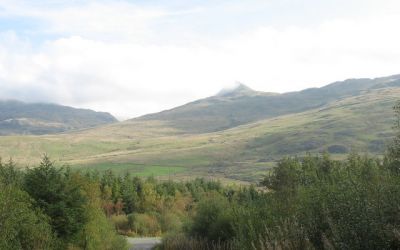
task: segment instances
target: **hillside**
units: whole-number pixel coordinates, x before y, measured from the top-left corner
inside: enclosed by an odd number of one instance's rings
[[[327,104],[301,112],[276,116],[221,131],[201,134],[188,134],[173,126],[169,121],[145,119],[138,119],[60,135],[36,136],[3,136],[0,141],[0,155],[4,158],[11,156],[22,165],[36,163],[45,151],[56,160],[76,168],[104,170],[113,169],[118,173],[129,172],[140,175],[172,176],[181,178],[197,176],[210,176],[217,178],[251,181],[257,180],[281,158],[288,155],[303,155],[308,152],[315,153],[328,151],[336,158],[342,158],[347,153],[353,150],[374,155],[382,155],[386,144],[392,136],[393,113],[392,108],[400,95],[400,89],[398,80],[384,82],[380,80],[374,85],[372,81],[360,80],[363,86],[366,81],[371,84],[362,91],[350,84],[345,92],[350,94]],[[324,88],[341,89],[334,84]],[[346,86],[346,81],[339,84]]]
[[[70,107],[53,104],[37,103],[25,103],[17,101],[0,101],[0,135],[21,134],[37,134],[35,135],[58,133],[76,129],[88,128],[111,123],[118,121],[113,116],[108,113],[94,111],[86,109],[78,109]]]
[[[203,133],[220,131],[252,122],[288,114],[303,112],[307,110],[318,108],[331,102],[354,96],[357,96],[370,89],[388,87],[392,86],[396,87],[400,87],[400,75],[373,79],[350,79],[345,81],[333,83],[321,88],[314,88],[301,91],[282,94],[274,94],[255,91],[242,84],[238,85],[236,89],[221,92],[217,95],[190,103],[183,106],[157,113],[144,116],[135,120],[149,121],[154,120],[162,121],[174,128],[180,130],[185,133]]]

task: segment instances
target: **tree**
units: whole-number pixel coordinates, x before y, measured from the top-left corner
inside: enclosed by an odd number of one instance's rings
[[[395,137],[392,142],[388,149],[388,154],[389,166],[392,171],[398,174],[400,174],[400,102],[399,100],[394,107],[395,117],[395,122],[394,126],[395,132]]]
[[[230,209],[230,205],[226,198],[219,194],[220,193],[213,192],[210,197],[205,198],[204,200],[200,201],[197,208],[197,212],[193,219],[193,223],[190,229],[190,235],[196,237],[205,238],[212,241],[226,241],[232,239],[234,236],[234,231],[231,223],[233,222],[232,214]]]
[[[16,169],[16,166],[13,160],[10,158],[8,162],[3,164],[1,158],[0,159],[0,181],[6,185],[10,185],[21,186],[22,182],[22,173]]]
[[[121,196],[124,202],[124,204],[123,209],[126,214],[129,214],[137,210],[139,197],[138,197],[136,185],[130,176],[128,172],[124,177],[122,182],[121,189]]]
[[[271,174],[265,177],[265,179],[260,183],[263,185],[270,189],[271,189],[277,192],[282,192],[289,193],[294,192],[297,188],[299,184],[300,180],[299,175],[299,171],[301,168],[298,160],[296,159],[287,158],[282,160],[281,160],[276,168],[274,168]]]
[[[15,168],[15,165],[11,160],[5,164],[0,163],[0,249],[31,249],[35,250],[44,249],[52,249],[54,241],[53,233],[49,224],[49,218],[40,211],[33,207],[32,200],[27,193],[21,190],[20,185],[22,178],[22,173]]]
[[[78,173],[71,174],[71,181],[76,185],[81,187],[82,193],[87,199],[84,212],[87,219],[86,223],[81,231],[75,244],[83,249],[88,250],[120,250],[127,249],[127,244],[125,238],[118,235],[115,229],[102,210],[102,204],[100,190],[100,186],[98,181],[94,181],[82,176]]]
[[[35,200],[35,205],[42,210],[50,219],[50,223],[57,236],[65,243],[71,241],[74,237],[83,227],[85,225],[86,219],[84,211],[86,202],[86,198],[82,195],[80,187],[75,184],[63,174],[63,169],[56,169],[54,165],[50,160],[48,156],[45,155],[39,167],[32,169],[28,169],[25,179],[24,186],[25,191]]]
[[[0,249],[31,249],[35,250],[48,249],[53,249],[54,238],[51,227],[48,223],[48,217],[32,206],[31,200],[27,193],[14,186],[10,186],[0,185],[1,192],[0,193]]]

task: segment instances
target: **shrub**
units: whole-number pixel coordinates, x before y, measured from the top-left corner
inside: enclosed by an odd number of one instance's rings
[[[208,197],[204,198],[204,200],[200,201],[197,208],[197,212],[193,219],[193,223],[190,228],[189,234],[194,237],[203,238],[213,241],[226,241],[234,237],[234,232],[231,224],[233,220],[231,212],[230,205],[227,199],[217,193],[213,193]]]
[[[110,219],[113,224],[118,232],[123,233],[127,233],[125,232],[130,231],[130,227],[128,217],[125,215],[112,215]]]
[[[159,223],[157,219],[157,216],[149,214],[145,214],[133,213],[128,216],[129,225],[131,230],[137,235],[146,236],[157,236],[161,235],[161,228]]]

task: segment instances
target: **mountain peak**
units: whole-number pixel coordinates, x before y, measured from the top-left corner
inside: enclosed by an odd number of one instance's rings
[[[223,96],[240,95],[244,95],[253,93],[256,92],[244,84],[240,82],[236,82],[233,86],[225,88],[224,88],[216,95],[219,96]]]

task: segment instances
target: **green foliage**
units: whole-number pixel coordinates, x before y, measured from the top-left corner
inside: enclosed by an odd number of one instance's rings
[[[107,180],[114,189],[114,195],[117,200],[115,205],[116,211],[121,213],[123,207],[122,200],[118,198],[123,189],[118,187],[124,181],[110,173],[103,177],[103,188],[101,188],[99,175],[95,173],[85,175],[62,168],[56,168],[48,157],[44,156],[40,166],[23,172],[15,168],[15,165],[12,160],[4,164],[0,160],[0,249],[71,249],[116,250],[127,249],[127,242],[123,237],[118,235],[112,222],[106,217],[103,198],[108,196],[102,193],[108,191],[105,184]],[[132,179],[125,178],[127,183]],[[110,200],[112,195],[110,188]]]
[[[180,232],[183,226],[184,222],[182,218],[182,214],[178,211],[166,211],[160,215],[159,220],[162,232],[171,233],[173,233]]]
[[[8,162],[4,164],[0,157],[0,182],[6,185],[12,185],[20,187],[22,185],[22,181],[23,177],[22,173],[16,169],[16,165],[12,159],[10,158]]]
[[[273,169],[273,173],[269,176],[265,177],[265,178],[262,182],[263,185],[278,192],[294,191],[299,184],[300,180],[298,172],[299,170],[298,161],[289,158],[285,158],[279,162],[277,167]]]
[[[73,168],[86,169],[90,169],[107,173],[111,169],[114,174],[123,175],[128,174],[137,176],[141,177],[162,176],[166,176],[182,172],[186,169],[184,167],[172,166],[151,165],[147,165],[131,163],[118,163],[103,162],[94,164],[87,165],[77,166]]]
[[[136,235],[147,236],[157,236],[161,234],[161,227],[157,218],[154,214],[148,213],[144,214],[132,213],[134,214],[130,214],[128,218],[130,227]]]
[[[231,212],[230,205],[227,199],[221,195],[217,193],[211,193],[209,197],[203,198],[199,203],[197,208],[197,212],[193,219],[189,234],[196,238],[205,238],[211,241],[226,241],[231,239],[235,236],[233,230],[231,223],[233,218]]]
[[[257,190],[253,187],[243,188],[232,192],[228,189],[220,193],[200,197],[186,235],[183,240],[181,235],[170,236],[163,243],[165,249],[183,249],[194,243],[214,245],[221,241],[229,244],[231,249],[399,249],[400,245],[399,231],[400,227],[400,176],[392,170],[388,161],[364,157],[352,152],[345,161],[334,161],[326,154],[320,157],[309,156],[302,158],[286,158],[266,177],[262,184],[268,187],[268,190]]]
[[[98,208],[88,210],[89,221],[85,226],[80,239],[79,245],[82,249],[93,250],[123,250],[128,248],[127,243],[123,236],[118,235],[114,228],[114,226],[105,216],[102,210]]]
[[[400,102],[399,100],[394,107],[395,115],[395,122],[394,126],[395,132],[395,137],[393,141],[388,150],[389,151],[388,155],[388,159],[390,162],[390,166],[391,170],[399,174],[400,174]]]
[[[7,164],[0,163],[0,249],[89,249],[114,250],[127,249],[126,240],[117,234],[112,224],[106,217],[102,209],[102,203],[99,183],[89,179],[79,173],[72,172],[67,169],[57,169],[47,156],[44,157],[39,167],[33,169],[29,169],[25,172],[16,169],[14,163],[10,160]]]
[[[102,208],[101,204],[102,204],[99,186],[95,181],[89,181],[79,175],[75,175],[75,181],[81,185],[84,195],[88,201],[85,206],[85,217],[87,218],[87,222],[80,234],[78,244],[80,246],[84,249],[91,250],[120,250],[127,249],[127,244],[125,239],[121,236],[117,235],[112,222],[108,220]]]
[[[46,249],[52,249],[55,244],[53,233],[49,224],[49,218],[33,206],[33,201],[26,192],[22,191],[20,187],[22,175],[19,171],[15,169],[14,163],[11,160],[5,164],[0,163],[0,245],[0,249],[31,249],[35,250]]]
[[[72,182],[69,176],[65,175],[62,169],[56,169],[53,164],[47,156],[44,157],[39,167],[28,170],[25,177],[24,188],[29,195],[35,200],[37,206],[47,215],[51,218],[51,224],[58,237],[65,242],[72,240],[75,235],[82,230],[87,220],[84,213],[85,209],[86,198],[82,194],[79,186]]]
[[[1,190],[0,195],[0,249],[32,249],[36,250],[47,249],[52,249],[54,242],[52,231],[46,216],[38,210],[33,208],[30,197],[26,193],[14,186],[7,185],[0,185]]]
[[[240,218],[235,225],[241,247],[248,248],[255,244],[259,248],[267,246],[279,246],[285,249],[302,249],[306,246],[319,249],[329,248],[338,249],[387,249],[398,248],[400,243],[397,233],[400,227],[399,213],[400,193],[400,179],[389,170],[388,166],[377,160],[351,154],[346,162],[335,162],[326,157],[307,157],[301,160],[297,159],[285,159],[263,183],[267,184],[274,183],[267,186],[274,190],[264,195],[264,205],[260,206],[259,202],[245,205],[243,209],[238,210],[236,218]]]

